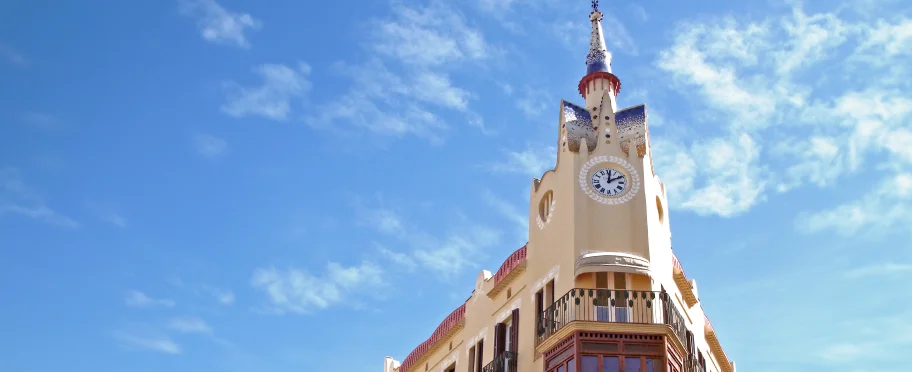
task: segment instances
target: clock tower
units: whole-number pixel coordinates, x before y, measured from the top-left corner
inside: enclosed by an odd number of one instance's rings
[[[642,105],[618,109],[616,99],[621,87],[620,79],[612,72],[612,54],[607,50],[601,25],[603,15],[595,1],[589,17],[591,24],[590,46],[586,61],[586,72],[577,86],[585,106],[561,101],[558,125],[558,155],[555,167],[533,182],[530,199],[530,219],[537,222],[530,225],[529,258],[560,261],[562,270],[572,268],[572,276],[587,282],[593,276],[584,274],[602,272],[636,274],[615,282],[617,275],[611,274],[612,287],[623,285],[629,289],[634,281],[653,290],[660,290],[661,284],[650,274],[670,267],[671,250],[664,187],[653,171],[646,107]],[[567,290],[578,285],[572,281],[564,281]]]
[[[400,363],[390,358],[385,359],[384,372],[613,372],[630,371],[653,372],[736,372],[735,365],[726,355],[700,301],[695,281],[688,279],[672,250],[665,187],[653,170],[646,106],[642,105],[619,109],[616,102],[622,83],[612,70],[612,56],[605,44],[597,0],[588,17],[592,24],[585,72],[578,84],[581,104],[561,100],[556,125],[557,152],[556,165],[531,183],[528,243],[511,253],[495,272],[483,270],[476,275],[473,294],[444,319],[435,330]]]

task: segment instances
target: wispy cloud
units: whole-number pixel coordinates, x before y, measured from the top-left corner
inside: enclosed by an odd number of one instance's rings
[[[0,59],[1,59],[10,64],[16,66],[23,66],[27,64],[27,60],[24,55],[19,52],[12,47],[6,44],[0,43]]]
[[[175,307],[175,301],[168,299],[158,299],[150,297],[144,293],[136,290],[130,290],[126,292],[124,300],[127,306],[136,307]]]
[[[196,19],[201,36],[206,40],[212,43],[233,46],[246,49],[251,46],[245,35],[246,31],[259,29],[263,23],[246,13],[238,13],[227,10],[214,0],[180,0],[179,9],[182,15]]]
[[[208,158],[215,158],[225,154],[229,147],[228,144],[224,139],[208,134],[197,134],[194,138],[194,142],[197,152],[201,155]]]
[[[213,331],[210,325],[200,318],[190,317],[173,318],[167,323],[167,328],[180,333],[190,333],[209,334]]]
[[[319,276],[314,275],[303,269],[292,268],[282,269],[271,267],[256,269],[249,283],[256,289],[265,293],[270,303],[270,310],[280,313],[288,312],[305,314],[328,308],[341,302],[345,295],[359,291],[364,292],[376,288],[383,283],[380,267],[369,261],[363,261],[360,265],[347,267],[335,262],[329,262],[324,273]]]
[[[528,239],[528,225],[529,219],[528,214],[521,212],[525,209],[519,208],[519,209],[514,205],[499,197],[489,190],[485,190],[482,194],[484,200],[493,210],[501,215],[516,226],[516,232],[517,236],[520,240],[525,241]]]
[[[122,332],[116,332],[113,336],[124,347],[132,349],[141,349],[154,351],[167,354],[181,354],[182,350],[180,346],[169,338],[165,336],[155,336],[141,335],[143,336]]]
[[[517,151],[505,151],[505,156],[501,158],[499,162],[487,165],[486,168],[494,172],[517,173],[537,178],[541,178],[545,171],[553,168],[556,162],[556,147],[551,146],[543,147],[538,147],[526,146],[525,150]]]
[[[336,130],[349,136],[352,131],[338,130],[341,126],[393,138],[412,135],[424,138],[435,144],[441,143],[451,126],[442,114],[441,109],[463,115],[467,124],[487,133],[482,119],[470,108],[474,95],[451,78],[451,73],[483,62],[491,58],[491,47],[479,29],[471,27],[459,11],[441,2],[433,2],[426,6],[410,6],[394,3],[392,17],[369,20],[366,26],[371,28],[369,43],[364,45],[365,62],[356,64],[340,63],[335,69],[353,80],[352,88],[346,93],[318,106],[319,112],[310,114],[304,119],[309,125],[326,130]]]
[[[882,263],[859,267],[851,270],[846,273],[846,276],[850,278],[872,277],[879,276],[889,276],[906,273],[912,274],[912,264],[892,263]]]
[[[235,295],[232,291],[213,287],[207,286],[202,287],[211,294],[220,304],[225,305],[232,305],[235,301]]]
[[[292,109],[292,100],[301,98],[312,86],[308,78],[311,71],[309,65],[300,62],[296,68],[278,64],[265,64],[257,67],[254,71],[260,76],[263,81],[259,86],[246,87],[232,81],[224,84],[228,97],[228,102],[222,106],[222,111],[231,116],[238,117],[259,116],[275,120],[283,121],[287,119]]]
[[[21,122],[30,127],[37,129],[51,131],[60,129],[64,127],[64,123],[62,119],[52,114],[44,112],[29,111],[21,113],[20,118]]]
[[[419,267],[432,270],[442,275],[449,276],[457,273],[466,267],[476,263],[476,256],[482,253],[484,249],[492,247],[500,242],[501,235],[500,231],[489,227],[472,223],[468,223],[455,227],[443,236],[438,237],[406,224],[397,212],[389,209],[363,207],[359,212],[359,220],[363,226],[367,226],[392,237],[408,245],[412,249],[408,254],[409,258],[417,263]],[[405,259],[402,252],[387,251],[386,256],[401,261]]]
[[[732,16],[678,24],[672,45],[659,52],[657,67],[669,75],[675,87],[687,99],[695,99],[708,108],[694,115],[692,131],[702,138],[685,135],[653,138],[656,171],[668,185],[672,206],[703,213],[734,217],[760,203],[770,191],[784,192],[810,184],[825,188],[862,170],[871,160],[879,171],[867,173],[865,177],[883,177],[854,200],[820,213],[805,213],[796,224],[806,231],[821,231],[827,226],[844,228],[843,232],[859,231],[866,226],[889,226],[905,216],[900,210],[912,206],[908,197],[880,196],[882,185],[894,183],[912,171],[912,130],[912,102],[907,98],[911,92],[896,72],[911,72],[912,53],[900,52],[901,32],[888,33],[912,24],[907,18],[897,18],[871,23],[840,12],[807,13],[799,3],[792,3],[789,13],[757,21]],[[879,70],[885,61],[894,67],[874,76],[857,76],[858,70]],[[840,81],[828,76],[844,76]],[[849,226],[848,221],[862,224]]]
[[[56,226],[67,228],[77,228],[81,225],[71,218],[64,215],[46,205],[41,196],[25,184],[18,169],[6,167],[8,168],[0,168],[0,216],[7,214],[11,214],[23,216],[50,224]]]

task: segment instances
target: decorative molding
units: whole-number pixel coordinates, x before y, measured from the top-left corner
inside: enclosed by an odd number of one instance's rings
[[[440,365],[440,372],[445,372],[445,369],[451,365],[452,364],[458,361],[458,357],[459,353],[453,353],[452,355],[442,361]]]
[[[543,353],[551,349],[569,336],[578,331],[612,332],[623,333],[656,334],[664,335],[674,349],[681,355],[686,355],[687,351],[684,345],[676,335],[670,326],[663,324],[610,323],[606,322],[580,321],[572,321],[562,328],[539,343],[535,349],[536,353]]]
[[[535,300],[535,293],[545,285],[549,281],[553,279],[557,280],[559,276],[559,272],[560,266],[556,265],[550,269],[547,274],[535,282],[531,288],[530,295],[530,300],[533,305]]]
[[[543,230],[546,225],[549,224],[552,218],[555,211],[556,203],[552,193],[552,197],[549,209],[549,216],[547,221],[543,221],[541,217],[540,213],[536,214],[536,223],[539,229]]]
[[[484,327],[477,335],[472,337],[468,339],[465,347],[466,357],[468,358],[470,350],[479,340],[486,341],[487,331],[488,333],[488,328]]]
[[[630,201],[639,191],[641,181],[637,171],[631,164],[622,158],[615,156],[607,156],[603,155],[592,158],[585,163],[580,170],[579,179],[580,186],[587,195],[594,200],[600,203],[608,205],[618,205]],[[629,173],[631,180],[630,188],[622,195],[618,197],[605,197],[597,194],[589,185],[589,177],[588,173],[591,168],[602,163],[612,163],[618,165]]]
[[[521,298],[517,298],[511,305],[499,313],[495,319],[496,323],[500,323],[504,321],[507,317],[511,315],[512,311],[515,309],[519,309],[521,305]]]

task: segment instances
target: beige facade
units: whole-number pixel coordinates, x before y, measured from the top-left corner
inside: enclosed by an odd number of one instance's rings
[[[694,371],[735,372],[735,364],[727,358],[700,303],[695,281],[688,279],[672,250],[665,187],[653,169],[645,105],[616,110],[616,97],[622,84],[611,71],[611,55],[605,47],[600,21],[603,15],[596,9],[589,15],[593,25],[586,74],[578,85],[586,104],[582,107],[562,100],[557,125],[558,152],[556,166],[532,182],[529,211],[529,243],[512,254],[494,274],[486,270],[478,274],[472,296],[441,323],[431,336],[401,362],[386,358],[383,372],[535,372]]]

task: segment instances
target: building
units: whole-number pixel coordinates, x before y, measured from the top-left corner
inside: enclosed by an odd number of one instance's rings
[[[735,372],[735,365],[725,353],[700,303],[695,281],[688,279],[672,250],[665,187],[653,169],[645,105],[617,110],[616,97],[622,85],[611,70],[611,53],[606,48],[601,27],[602,15],[595,0],[590,15],[592,30],[586,73],[578,85],[585,104],[581,106],[562,100],[557,136],[558,154],[555,168],[532,182],[529,212],[529,243],[509,256],[493,276],[488,270],[479,273],[472,296],[448,316],[426,340],[400,363],[387,356],[383,372],[677,372],[690,371]]]

